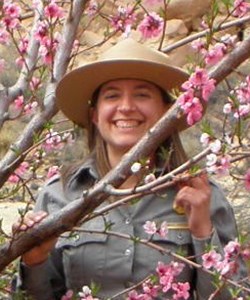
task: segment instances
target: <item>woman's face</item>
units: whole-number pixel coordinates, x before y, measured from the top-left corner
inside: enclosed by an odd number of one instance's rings
[[[140,80],[128,79],[124,79],[120,80],[116,80],[106,83],[101,87],[96,106],[94,109],[92,120],[98,129],[107,146],[108,154],[115,153],[124,153],[137,143],[140,138],[149,130],[164,113],[168,109],[169,105],[163,102],[161,93],[158,87],[148,82]]]

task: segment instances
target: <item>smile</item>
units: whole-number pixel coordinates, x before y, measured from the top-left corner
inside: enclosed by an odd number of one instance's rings
[[[135,128],[139,126],[142,122],[143,121],[133,120],[118,120],[114,122],[115,126],[119,128]]]

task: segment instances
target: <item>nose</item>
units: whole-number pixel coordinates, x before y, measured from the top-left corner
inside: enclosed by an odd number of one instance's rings
[[[131,95],[126,94],[122,96],[119,102],[117,110],[121,112],[125,112],[134,111],[135,109],[135,103],[133,97],[129,96]]]

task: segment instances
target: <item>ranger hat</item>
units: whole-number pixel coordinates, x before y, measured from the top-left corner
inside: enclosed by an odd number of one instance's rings
[[[63,77],[59,83],[56,90],[56,102],[59,109],[71,120],[80,126],[88,129],[89,123],[89,109],[93,94],[97,88],[106,82],[119,79],[136,79],[148,81],[155,84],[160,87],[165,91],[169,92],[175,88],[180,88],[182,83],[188,79],[188,74],[181,69],[173,65],[167,55],[159,51],[150,48],[130,38],[127,38],[116,44],[101,55],[97,61],[86,64],[70,72]],[[188,126],[184,118],[180,121],[184,123],[177,127],[182,130]]]

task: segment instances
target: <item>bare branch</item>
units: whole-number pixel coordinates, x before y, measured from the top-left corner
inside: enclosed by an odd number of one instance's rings
[[[88,0],[74,0],[73,7],[71,13],[66,20],[64,26],[62,37],[62,41],[59,46],[59,50],[55,58],[54,69],[53,73],[55,78],[47,85],[44,100],[44,110],[41,112],[35,115],[25,129],[23,133],[17,141],[7,153],[0,163],[0,186],[2,186],[13,171],[25,157],[18,155],[27,151],[33,144],[33,137],[41,132],[45,123],[49,121],[57,112],[57,109],[55,105],[55,91],[57,82],[60,80],[65,73],[70,59],[72,45],[76,37],[77,31],[85,5]],[[18,82],[15,88],[12,88],[12,98],[14,95],[14,91],[19,90],[18,85],[19,86],[28,79],[22,77]]]

